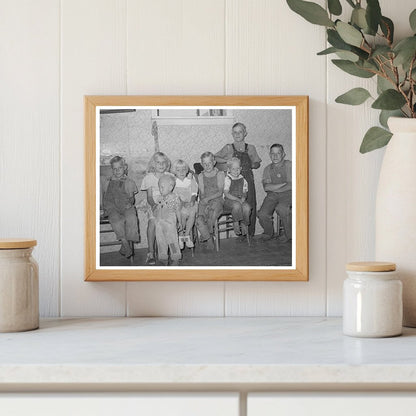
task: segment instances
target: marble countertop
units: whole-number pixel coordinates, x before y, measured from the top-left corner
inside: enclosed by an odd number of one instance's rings
[[[295,386],[348,384],[379,385],[383,384],[416,386],[416,329],[405,328],[401,337],[378,339],[364,339],[347,337],[342,334],[342,320],[338,318],[96,318],[92,319],[58,319],[42,320],[39,330],[21,333],[0,333],[0,388],[13,385],[71,384],[128,385],[166,386],[199,385]]]

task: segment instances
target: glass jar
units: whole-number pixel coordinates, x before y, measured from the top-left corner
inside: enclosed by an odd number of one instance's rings
[[[9,239],[5,240],[0,240],[0,332],[14,332],[32,330],[39,327],[39,294],[38,265],[31,255],[33,248],[36,244],[36,240]]]
[[[345,335],[360,337],[388,337],[400,335],[402,331],[403,308],[402,303],[402,283],[398,278],[395,264],[383,262],[359,262],[347,264],[346,268],[348,277],[344,282],[343,291],[343,331]]]

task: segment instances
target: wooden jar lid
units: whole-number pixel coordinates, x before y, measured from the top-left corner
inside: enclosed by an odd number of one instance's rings
[[[37,241],[32,239],[0,239],[0,249],[21,249],[33,247],[37,245]]]
[[[389,262],[353,262],[346,264],[346,271],[369,272],[387,272],[396,270],[396,264]]]

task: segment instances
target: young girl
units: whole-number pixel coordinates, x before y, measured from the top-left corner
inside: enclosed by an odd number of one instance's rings
[[[147,265],[155,265],[156,262],[154,254],[155,238],[155,218],[153,212],[161,198],[161,196],[158,183],[160,178],[163,174],[173,175],[168,172],[171,164],[167,156],[161,152],[156,152],[152,157],[149,162],[147,170],[147,173],[143,179],[141,186],[141,190],[147,192],[147,201],[149,206],[148,211],[148,225],[147,230],[148,250],[146,262]]]
[[[198,192],[198,185],[193,177],[189,178],[188,175],[189,171],[189,167],[185,161],[178,159],[172,164],[172,171],[176,177],[176,183],[174,191],[180,199],[182,204],[181,211],[181,217],[182,235],[179,236],[179,246],[182,250],[185,244],[189,248],[195,247],[191,237],[192,230],[195,222],[197,209],[196,200]]]
[[[158,250],[158,254],[159,260],[164,266],[168,266],[169,254],[172,261],[171,266],[178,266],[181,256],[181,252],[178,243],[178,234],[177,225],[180,220],[180,213],[181,203],[178,195],[174,194],[173,190],[175,186],[176,180],[174,176],[169,174],[163,174],[158,181],[158,185],[160,193],[160,199],[154,210],[155,224],[155,233]]]
[[[135,196],[138,192],[136,183],[131,179],[127,177],[127,165],[122,157],[116,155],[110,161],[113,173],[103,198],[103,206],[105,211],[108,216],[111,225],[116,236],[121,242],[121,246],[120,253],[128,258],[132,256],[133,252],[128,241],[139,242],[140,238],[138,227],[138,221],[136,209],[134,205],[135,201]]]
[[[249,222],[250,220],[251,207],[247,202],[248,184],[245,178],[241,174],[241,162],[237,157],[233,157],[227,162],[228,172],[224,182],[224,194],[225,198],[224,205],[224,209],[231,212],[233,219],[233,224],[235,235],[247,235]]]
[[[223,208],[224,172],[218,170],[215,166],[215,160],[214,155],[210,152],[206,152],[201,155],[201,163],[203,170],[198,176],[198,182],[200,193],[200,200],[198,209],[197,226],[200,233],[200,238],[201,242],[211,241],[214,225],[216,220],[223,210]]]

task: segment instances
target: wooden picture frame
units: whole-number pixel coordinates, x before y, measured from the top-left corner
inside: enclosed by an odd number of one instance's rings
[[[308,96],[85,96],[85,187],[86,191],[85,280],[91,281],[308,281]],[[144,263],[141,249],[136,249],[135,261],[141,261],[137,264],[130,263],[111,265],[105,263],[110,258],[118,258],[117,252],[101,253],[104,235],[101,229],[102,216],[101,205],[103,169],[107,171],[106,182],[110,181],[111,171],[109,160],[117,154],[128,160],[129,154],[121,140],[126,140],[138,149],[140,161],[134,160],[126,168],[129,177],[136,174],[145,175],[144,159],[149,160],[154,151],[159,150],[168,154],[178,152],[181,145],[184,159],[193,153],[200,155],[205,150],[217,151],[218,144],[211,149],[207,136],[225,137],[223,144],[232,141],[231,130],[236,122],[240,122],[242,117],[246,126],[248,144],[258,140],[254,145],[263,152],[261,167],[254,173],[257,190],[257,211],[261,205],[264,192],[261,188],[262,173],[265,167],[271,163],[270,145],[280,140],[284,136],[287,143],[284,150],[292,161],[292,184],[293,191],[290,221],[294,231],[290,252],[291,257],[290,264],[255,266],[240,263],[225,266],[211,262],[210,250],[195,248],[195,258],[206,261],[203,266],[149,266]],[[275,244],[271,242],[260,243],[257,238],[262,229],[257,223],[255,236],[251,238],[251,246],[265,254],[262,244]],[[142,240],[146,237],[145,221],[139,218]],[[158,137],[159,130],[170,137],[165,139]],[[221,240],[221,244],[234,244],[234,240]],[[276,245],[276,258],[283,251]],[[171,151],[164,150],[168,143],[173,144]],[[240,247],[246,251],[246,245],[242,242]],[[189,145],[182,144],[187,140],[191,140]],[[262,258],[260,253],[255,259]],[[228,133],[224,136],[224,127]],[[140,203],[146,204],[145,198]]]

